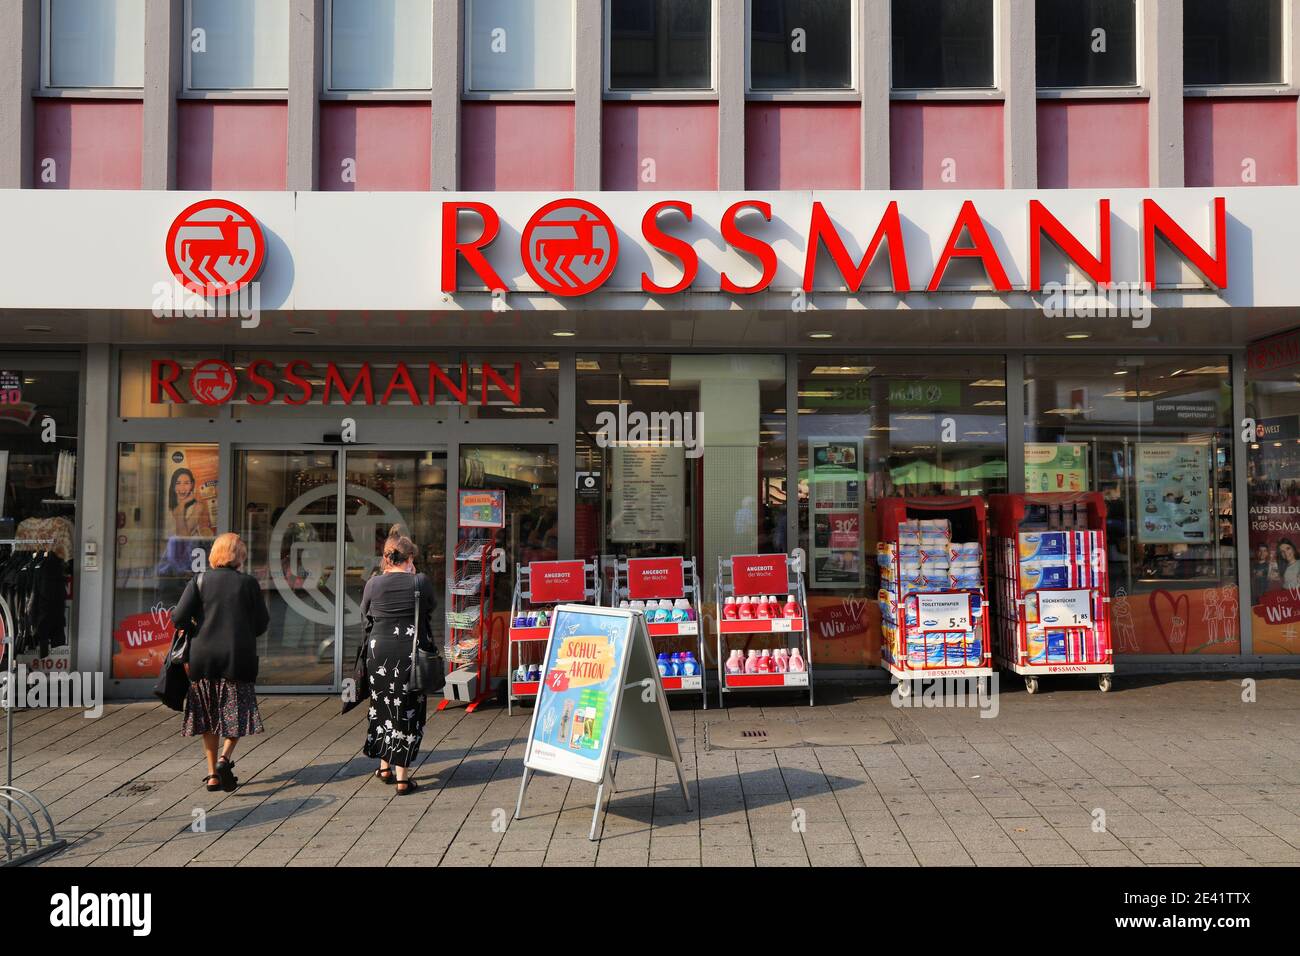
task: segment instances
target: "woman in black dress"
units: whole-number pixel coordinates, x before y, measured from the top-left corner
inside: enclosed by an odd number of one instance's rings
[[[423,693],[409,690],[412,645],[415,634],[415,595],[418,588],[420,597],[419,646],[434,650],[429,618],[437,600],[427,576],[415,572],[413,560],[417,549],[409,537],[399,536],[386,540],[381,572],[365,583],[361,605],[367,632],[367,664],[371,701],[364,754],[381,762],[376,775],[386,783],[396,783],[399,796],[409,794],[418,788],[411,774],[421,743],[426,716],[426,699]]]
[[[254,691],[258,670],[256,638],[267,629],[269,614],[258,581],[239,570],[247,556],[246,547],[237,534],[226,533],[214,540],[209,557],[209,570],[190,580],[172,614],[173,623],[191,627],[187,671],[191,682],[184,707],[182,735],[202,735],[208,768],[205,783],[208,791],[234,791],[237,785],[232,754],[238,738],[264,730]],[[218,741],[222,742],[218,760]]]

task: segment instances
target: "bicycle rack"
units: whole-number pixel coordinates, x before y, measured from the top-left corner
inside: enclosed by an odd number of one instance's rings
[[[4,859],[1,866],[19,866],[33,861],[66,846],[66,840],[58,837],[55,826],[47,808],[36,796],[28,791],[13,786],[0,786],[0,813],[6,818],[3,833]],[[44,818],[44,828],[38,818],[37,813]]]

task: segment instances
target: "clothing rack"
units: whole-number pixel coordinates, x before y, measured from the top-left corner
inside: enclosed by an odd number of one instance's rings
[[[0,594],[0,626],[3,630],[6,666],[5,704],[6,782],[0,789],[0,813],[4,818],[3,848],[5,857],[0,866],[17,866],[66,846],[66,841],[58,838],[52,818],[43,802],[30,792],[13,786],[13,713],[16,705],[15,662],[17,648],[15,619],[7,600]],[[34,546],[33,550],[54,545],[55,538],[43,539],[0,539],[0,547]],[[44,817],[45,827],[40,826],[37,813]],[[15,843],[21,849],[15,853]]]

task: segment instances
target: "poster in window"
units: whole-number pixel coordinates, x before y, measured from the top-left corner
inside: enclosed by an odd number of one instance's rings
[[[681,447],[634,447],[613,449],[611,455],[612,489],[612,509],[608,536],[611,542],[682,542],[685,537],[685,450]]]
[[[1089,490],[1088,463],[1088,445],[1084,443],[1027,443],[1025,445],[1025,490],[1030,493],[1049,492],[1080,492]]]
[[[853,439],[809,438],[808,446],[810,515],[813,535],[811,562],[812,585],[824,588],[852,588],[861,586],[864,582],[862,441]]]
[[[1143,443],[1136,446],[1136,478],[1138,513],[1138,540],[1144,544],[1186,544],[1209,543],[1213,542],[1212,525],[1213,504],[1208,495],[1209,477],[1206,445],[1191,443]]]

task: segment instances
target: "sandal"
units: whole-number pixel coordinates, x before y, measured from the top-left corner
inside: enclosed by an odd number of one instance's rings
[[[216,792],[221,790],[222,786],[219,775],[215,774],[205,775],[202,779],[208,792]]]
[[[396,781],[397,791],[397,795],[402,796],[416,792],[419,788],[414,778],[406,778],[408,779]]]
[[[233,774],[234,762],[225,758],[218,760],[217,769],[217,774],[220,780],[220,789],[226,792],[234,792],[238,785],[238,778]]]
[[[395,783],[395,774],[391,767],[378,769],[373,775],[387,785],[391,785]]]

